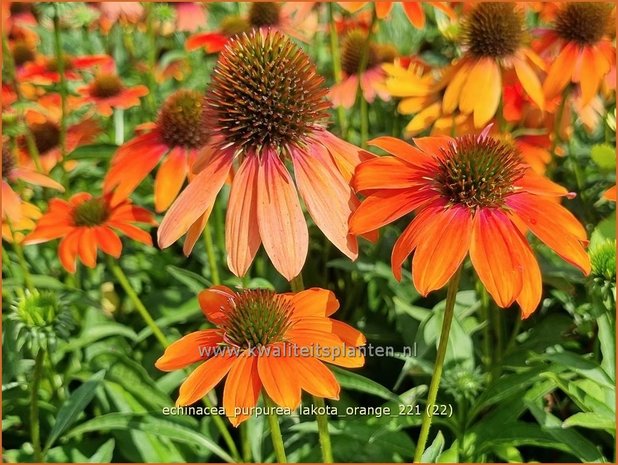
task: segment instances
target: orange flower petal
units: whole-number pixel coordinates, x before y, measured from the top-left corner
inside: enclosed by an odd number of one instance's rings
[[[339,399],[340,385],[333,374],[323,363],[316,359],[311,357],[298,357],[289,361],[295,374],[298,378],[302,389],[315,396],[324,398]]]
[[[516,186],[521,188],[527,192],[532,194],[546,196],[557,196],[555,197],[567,196],[569,193],[567,189],[560,185],[543,176],[528,170],[525,175],[515,182]]]
[[[14,222],[19,221],[22,215],[21,210],[21,199],[9,185],[5,180],[2,180],[2,211],[3,219],[8,216],[9,219]]]
[[[257,403],[261,391],[262,385],[258,371],[258,357],[250,356],[247,350],[234,362],[226,380],[223,396],[223,405],[227,415],[232,425],[236,427],[242,422],[251,417],[242,411],[249,412]],[[240,408],[240,413],[235,410]]]
[[[416,166],[424,166],[431,161],[431,157],[409,144],[397,138],[386,136],[382,136],[369,141],[368,144],[379,148],[393,155],[398,158]]]
[[[14,168],[11,174],[17,178],[24,181],[37,185],[44,187],[52,188],[57,190],[64,193],[64,187],[59,183],[48,176],[38,172],[29,169],[23,168]]]
[[[375,2],[376,13],[378,18],[382,19],[386,18],[392,9],[393,5],[393,1],[377,1],[379,2]]]
[[[544,110],[545,104],[545,100],[540,80],[537,75],[524,59],[518,57],[514,59],[514,66],[516,74],[525,91],[535,104],[542,110]]]
[[[308,230],[293,182],[285,166],[273,150],[267,150],[263,155],[262,163],[258,172],[258,226],[264,247],[274,266],[287,280],[291,280],[299,274],[305,262],[308,250]]]
[[[519,258],[523,271],[523,277],[522,288],[520,294],[517,298],[517,302],[521,308],[522,312],[522,319],[528,318],[537,308],[540,302],[542,295],[542,277],[539,265],[530,247],[524,240],[524,245],[521,249],[521,255]]]
[[[180,238],[203,213],[214,204],[215,199],[226,179],[232,164],[232,157],[227,153],[222,153],[214,157],[204,170],[199,173],[179,196],[167,212],[158,230],[158,240],[161,248],[166,248]]]
[[[78,253],[79,240],[83,230],[75,228],[64,237],[60,242],[58,249],[58,253],[59,259],[63,267],[70,273],[74,273],[76,270],[76,261]]]
[[[378,157],[364,162],[357,167],[352,183],[353,190],[360,192],[376,189],[399,189],[408,188],[418,183],[418,171],[411,168],[409,164],[400,159],[395,157],[386,156],[384,157]]]
[[[183,252],[185,256],[189,256],[205,228],[209,218],[212,211],[212,207],[210,207],[189,227],[183,246]]]
[[[332,328],[332,332],[336,335],[346,344],[350,346],[357,347],[362,346],[366,344],[366,339],[364,335],[359,331],[351,326],[343,322],[336,320],[331,320]]]
[[[459,267],[468,253],[472,229],[472,215],[468,209],[460,207],[452,207],[440,213],[439,220],[435,222],[432,228],[431,240],[422,241],[416,249],[412,267],[414,285],[421,295],[426,295],[430,292],[443,287]]]
[[[176,402],[176,406],[182,406],[191,405],[206,395],[210,390],[216,386],[219,382],[229,371],[236,356],[227,353],[212,357],[203,363],[190,374],[180,387],[179,396]]]
[[[102,251],[114,257],[115,258],[119,258],[122,250],[122,243],[119,237],[109,228],[104,226],[94,228],[95,237],[98,244]]]
[[[507,200],[507,205],[513,209],[516,215],[520,217],[537,237],[566,261],[577,267],[586,275],[590,274],[591,267],[589,257],[581,243],[587,241],[587,234],[585,229],[573,215],[566,209],[553,201],[526,193],[511,195]]]
[[[177,196],[186,178],[188,170],[187,157],[184,149],[180,148],[174,148],[168,155],[159,168],[155,179],[154,192],[154,198],[155,208],[157,212],[165,211],[171,204]]]
[[[299,192],[309,213],[317,226],[338,249],[354,261],[358,255],[358,244],[356,238],[348,233],[348,220],[358,202],[351,189],[336,169],[326,150],[320,144],[315,144],[307,148],[308,152],[297,150],[292,150],[292,159]]]
[[[78,250],[80,259],[87,267],[91,268],[95,268],[96,264],[97,252],[97,245],[94,228],[87,227],[83,229],[79,242]]]
[[[225,46],[228,40],[228,38],[222,34],[218,33],[212,33],[208,32],[206,33],[200,33],[190,36],[185,42],[185,46],[186,50],[191,51],[195,50],[199,48],[204,48],[207,53],[216,53],[222,50]]]
[[[108,221],[107,225],[122,232],[128,237],[132,239],[142,243],[146,245],[152,245],[152,239],[150,233],[130,224],[116,221]]]
[[[301,397],[301,389],[299,379],[293,369],[293,362],[290,362],[291,357],[285,356],[277,356],[259,355],[257,365],[259,376],[264,388],[271,399],[279,406],[294,409],[298,407]],[[280,347],[284,352],[283,344],[278,344],[268,347],[272,350],[276,350],[275,346]]]
[[[227,253],[227,262],[230,269],[235,275],[241,277],[245,275],[256,255],[261,243],[259,232],[256,226],[258,222],[257,215],[257,180],[259,165],[259,159],[254,153],[246,157],[235,176],[233,181],[228,203],[225,226],[226,230],[225,236]]]
[[[187,335],[169,345],[165,350],[164,354],[154,363],[157,369],[164,371],[171,371],[185,368],[189,365],[204,359],[213,354],[207,354],[204,348],[214,348],[224,340],[219,331],[215,329],[209,329],[194,332]]]
[[[402,2],[404,9],[406,15],[412,24],[418,29],[422,29],[425,24],[425,16],[421,2],[413,1],[405,1]]]
[[[203,291],[198,294],[198,300],[201,309],[206,318],[214,324],[219,325],[225,322],[227,313],[231,307],[231,301],[235,298],[235,293],[228,287],[221,285],[217,285]]]
[[[478,60],[471,69],[461,91],[460,104],[461,111],[465,113],[473,113],[474,125],[478,128],[485,126],[491,119],[495,115],[499,105],[502,92],[502,80],[500,68],[496,62],[490,58],[483,58]]]
[[[431,136],[427,137],[415,138],[413,139],[414,143],[426,154],[433,156],[431,157],[441,158],[441,149],[447,147],[456,141],[452,138],[447,136]],[[427,164],[424,166],[428,168]]]
[[[313,317],[321,317],[330,316],[338,310],[339,306],[339,302],[332,291],[320,288],[311,288],[296,293],[280,294],[280,297],[290,301],[293,307],[293,318],[297,319],[301,319]]]
[[[557,96],[565,87],[572,77],[577,59],[577,46],[574,42],[569,42],[560,53],[549,69],[548,74],[544,82],[543,87],[545,95],[548,100]]]
[[[517,229],[501,211],[490,209],[480,209],[475,215],[473,226],[470,254],[472,263],[482,283],[499,306],[505,308],[510,306],[520,294],[523,286],[521,263],[517,262],[514,252],[515,247],[521,248],[521,235]]]

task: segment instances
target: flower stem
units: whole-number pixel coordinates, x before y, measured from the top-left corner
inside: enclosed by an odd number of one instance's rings
[[[334,82],[337,84],[341,82],[343,78],[338,36],[334,19],[334,8],[332,2],[328,2],[329,28],[330,43],[333,71]],[[346,131],[345,109],[340,105],[337,109],[337,115],[340,134],[344,135]]]
[[[299,275],[294,278],[290,281],[290,285],[293,292],[299,292],[303,290],[304,290],[304,284],[301,272]]]
[[[206,252],[211,274],[211,279],[213,284],[217,285],[221,284],[220,276],[217,264],[213,242],[212,233],[209,224],[206,224],[203,234],[205,244]]]
[[[55,56],[57,65],[57,69],[60,80],[59,84],[60,86],[59,91],[61,99],[61,112],[60,127],[59,142],[61,154],[61,162],[64,170],[64,164],[66,153],[66,138],[67,126],[66,122],[67,110],[67,85],[66,81],[64,55],[62,51],[62,44],[60,22],[60,16],[59,5],[55,4],[55,12],[53,20],[54,30],[54,40]]]
[[[271,432],[271,437],[276,459],[278,463],[287,463],[287,459],[285,451],[284,444],[280,428],[277,414],[275,412],[276,405],[267,394],[264,394],[265,403],[268,408],[268,419]]]
[[[123,144],[124,140],[124,110],[119,108],[115,108],[113,113],[114,129],[114,138],[115,144],[119,146]]]
[[[367,103],[363,95],[361,83],[363,74],[366,70],[369,62],[369,57],[371,44],[377,19],[377,14],[376,5],[373,3],[372,17],[365,43],[362,52],[357,75],[358,76],[357,99],[359,99],[361,124],[361,148],[367,148],[368,132],[368,110]]]
[[[39,387],[43,369],[43,365],[45,354],[44,349],[40,348],[39,349],[36,356],[31,388],[30,411],[30,427],[34,461],[39,463],[43,462],[43,458],[41,450],[40,431],[39,412],[38,395]]]
[[[148,49],[147,62],[148,66],[147,75],[147,85],[149,89],[149,93],[145,100],[150,114],[154,115],[156,111],[154,95],[154,91],[156,86],[155,77],[155,69],[157,56],[156,41],[156,37],[153,22],[153,3],[145,3],[146,13],[146,30]]]
[[[323,463],[333,463],[333,456],[331,442],[328,427],[328,419],[325,412],[325,403],[324,399],[316,396],[313,396],[314,403],[318,410],[318,412],[323,409],[324,413],[316,413],[316,419],[318,427],[319,440],[322,452]]]
[[[432,420],[433,412],[433,407],[436,401],[442,373],[454,311],[459,284],[461,271],[461,266],[451,278],[448,285],[447,296],[438,349],[437,357],[429,389],[427,404],[425,411],[423,413],[421,428],[414,457],[414,462],[417,463],[421,462],[427,441]]]
[[[15,252],[18,258],[19,264],[22,270],[24,282],[28,290],[33,291],[35,289],[29,272],[27,262],[21,244],[17,241],[16,234],[11,221],[7,216],[4,220],[5,220],[9,228],[12,238],[12,244]]]
[[[109,262],[109,266],[112,272],[116,277],[118,281],[125,291],[139,313],[163,347],[167,347],[169,343],[166,337],[156,323],[146,308],[133,288],[124,272],[117,263],[110,259]]]
[[[241,439],[242,451],[242,458],[244,462],[248,463],[252,463],[252,455],[250,439],[249,435],[248,426],[246,422],[244,422],[239,425],[239,431]]]

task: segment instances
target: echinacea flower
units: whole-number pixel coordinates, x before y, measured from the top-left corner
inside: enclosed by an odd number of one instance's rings
[[[603,198],[611,201],[616,202],[616,185],[615,185],[603,192]]]
[[[392,46],[369,43],[366,66],[362,74],[358,73],[367,43],[367,31],[356,29],[347,33],[342,42],[341,64],[344,75],[343,80],[331,87],[329,97],[335,107],[341,106],[347,109],[352,107],[355,101],[360,78],[360,86],[364,99],[371,104],[377,95],[384,101],[390,100],[390,96],[383,87],[385,73],[381,65],[393,61],[397,55],[396,49]]]
[[[177,196],[200,149],[206,144],[207,136],[202,120],[202,96],[198,91],[180,90],[168,97],[161,109],[156,123],[149,125],[150,130],[136,137],[119,148],[111,161],[111,167],[104,180],[104,193],[112,192],[112,204],[122,200],[130,195],[160,161],[164,159],[156,175],[154,189],[156,212],[165,211]]]
[[[32,61],[26,63],[17,71],[17,77],[19,82],[26,82],[38,85],[51,85],[60,81],[60,75],[58,71],[58,60],[54,57],[39,56]],[[107,66],[112,62],[112,58],[107,55],[98,55],[75,57],[67,55],[63,55],[64,75],[67,80],[78,80],[82,78],[80,71],[86,70],[98,66]]]
[[[612,19],[612,3],[586,3],[574,2],[564,4],[556,14],[553,30],[545,30],[539,42],[539,47],[545,51],[551,61],[549,67],[548,74],[543,86],[544,91],[547,98],[552,98],[558,95],[571,82],[579,83],[582,94],[582,106],[588,104],[598,92],[602,82],[615,63],[615,49],[607,33],[614,23]]]
[[[540,80],[531,64],[542,70],[545,64],[525,43],[526,33],[524,26],[523,14],[515,4],[507,2],[501,3],[484,2],[476,4],[463,20],[462,34],[465,51],[464,56],[454,64],[453,75],[444,93],[443,110],[447,113],[452,113],[457,107],[463,113],[472,113],[475,127],[480,128],[486,125],[494,116],[498,110],[503,93],[503,83],[506,78],[517,79],[535,104],[542,110],[545,102]]]
[[[12,188],[8,182],[14,183],[21,181],[31,184],[54,189],[64,193],[64,187],[59,183],[45,175],[34,170],[19,165],[19,160],[14,155],[9,148],[8,143],[2,143],[2,218],[8,217],[12,221],[19,221],[21,214],[21,206],[22,200],[16,192]]]
[[[148,94],[148,88],[143,85],[138,85],[131,87],[126,87],[118,75],[111,72],[101,72],[97,74],[89,85],[77,89],[77,93],[81,94],[83,103],[90,103],[94,105],[98,113],[104,116],[112,116],[114,108],[127,109],[140,104],[140,98]]]
[[[229,15],[222,19],[218,30],[214,32],[199,32],[188,37],[185,43],[185,48],[190,51],[202,48],[208,53],[218,53],[224,48],[230,38],[242,33],[249,32],[252,27],[248,20],[244,17],[239,15]]]
[[[251,416],[251,409],[255,407],[261,392],[265,392],[277,405],[295,410],[300,403],[302,390],[322,398],[339,399],[340,386],[334,375],[323,362],[350,368],[361,367],[364,363],[364,357],[358,348],[365,344],[365,337],[358,331],[345,323],[329,318],[340,306],[332,291],[314,288],[296,293],[278,294],[265,290],[241,290],[236,292],[224,286],[216,286],[199,293],[199,303],[204,315],[216,327],[189,334],[170,345],[154,365],[165,372],[181,369],[197,362],[202,362],[182,384],[176,404],[180,406],[190,405],[203,397],[227,375],[223,395],[223,407],[232,424],[237,426]]]
[[[361,160],[359,149],[337,138],[325,129],[328,106],[324,81],[303,51],[279,32],[256,30],[232,39],[219,56],[210,87],[204,101],[205,108],[204,123],[211,140],[193,166],[194,178],[169,209],[158,231],[159,245],[165,249],[188,231],[187,241],[191,244],[199,237],[218,194],[236,161],[239,165],[232,182],[226,220],[226,243],[229,267],[238,277],[245,274],[262,243],[277,270],[290,281],[300,273],[308,252],[308,231],[298,196],[297,188],[313,220],[331,242],[350,258],[355,259],[359,250],[356,239],[348,233],[347,220],[358,203],[348,183],[355,167]],[[295,184],[288,168],[293,167]]]
[[[423,3],[427,3],[442,11],[451,17],[454,17],[454,12],[450,6],[445,2],[432,2],[410,1],[401,2],[405,13],[411,24],[420,29],[424,28],[426,19],[423,7]],[[382,19],[386,18],[391,12],[395,2],[391,1],[377,1],[375,4],[377,18]],[[355,12],[367,4],[373,2],[338,2],[340,6],[350,12]]]
[[[195,31],[207,23],[206,12],[202,3],[190,2],[175,2],[171,5],[175,8],[176,14],[176,20],[175,31],[181,31],[193,32]]]
[[[78,257],[83,264],[90,268],[95,268],[97,259],[97,248],[115,258],[119,258],[122,250],[122,243],[116,232],[121,232],[132,239],[150,246],[152,241],[149,233],[137,227],[133,223],[155,224],[151,213],[127,200],[116,205],[111,205],[109,196],[95,197],[88,193],[82,192],[74,195],[67,201],[57,198],[50,201],[48,210],[38,222],[36,228],[24,238],[24,244],[36,244],[62,238],[58,248],[58,256],[63,267],[70,273],[76,272],[76,261]]]
[[[542,281],[539,266],[525,236],[527,231],[531,232],[562,258],[586,274],[590,273],[590,262],[584,247],[587,242],[586,230],[570,212],[559,204],[558,199],[569,194],[567,190],[534,172],[522,162],[520,154],[511,146],[488,135],[487,128],[481,135],[467,135],[454,139],[442,136],[414,139],[415,147],[397,139],[382,136],[371,143],[393,155],[366,161],[357,167],[353,183],[356,190],[368,195],[350,219],[350,231],[356,235],[377,229],[414,211],[416,216],[395,243],[392,254],[392,269],[396,278],[401,279],[402,264],[413,251],[412,271],[414,286],[423,295],[443,287],[460,266],[468,253],[480,280],[499,306],[508,307],[517,301],[525,319],[537,308],[542,292]]]

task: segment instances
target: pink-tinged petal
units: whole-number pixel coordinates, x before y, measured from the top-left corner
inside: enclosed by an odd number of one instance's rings
[[[584,274],[588,275],[591,269],[590,260],[582,244],[587,242],[587,234],[585,229],[577,219],[568,210],[552,200],[526,193],[511,195],[507,200],[507,204],[521,220],[523,220],[530,230],[536,236],[563,259],[580,269]]]
[[[179,396],[175,404],[179,406],[191,405],[205,396],[208,392],[214,388],[229,371],[236,356],[227,353],[211,357],[194,370],[182,384],[179,391]]]
[[[552,99],[560,93],[571,79],[574,72],[578,54],[578,47],[574,42],[569,42],[560,53],[556,59],[552,64],[543,85],[544,92],[547,99]]]
[[[299,201],[295,186],[285,166],[276,153],[267,149],[262,156],[262,162],[258,172],[258,226],[265,250],[276,268],[286,279],[291,280],[299,274],[305,262],[308,250],[308,230]]]
[[[59,183],[48,176],[38,172],[29,169],[23,168],[14,168],[11,174],[16,178],[32,184],[55,189],[61,192],[64,192],[64,187]]]
[[[474,218],[470,251],[471,261],[482,283],[499,306],[505,308],[510,306],[520,294],[523,286],[522,265],[518,261],[515,251],[521,247],[521,234],[501,210],[484,208],[477,211]]]
[[[179,239],[202,214],[214,204],[217,195],[225,181],[232,165],[232,157],[227,153],[222,153],[215,157],[210,164],[193,179],[168,210],[158,230],[158,240],[161,248],[166,248]]]
[[[76,270],[76,262],[78,253],[79,241],[82,233],[82,229],[74,229],[64,237],[60,242],[58,249],[58,253],[59,259],[63,267],[70,273],[74,273]]]
[[[172,371],[184,368],[198,361],[207,359],[215,353],[208,353],[208,349],[213,349],[219,344],[223,342],[223,338],[219,330],[215,329],[208,329],[191,333],[172,343],[166,348],[164,353],[155,363],[156,368],[163,371]]]
[[[155,208],[157,212],[165,211],[171,204],[177,196],[186,178],[188,170],[187,157],[185,150],[182,148],[174,148],[168,155],[159,168],[156,175],[154,189],[155,199]]]
[[[194,247],[201,235],[205,228],[209,218],[212,211],[212,207],[209,207],[198,219],[198,220],[189,227],[183,246],[183,251],[184,255],[188,257],[191,253]]]
[[[315,140],[326,147],[336,165],[338,170],[342,175],[346,182],[350,182],[355,169],[362,161],[376,157],[374,155],[359,148],[337,137],[325,130],[317,130],[315,134]]]
[[[306,152],[299,150],[292,150],[292,158],[295,176],[300,194],[309,212],[315,223],[325,235],[340,251],[353,260],[358,256],[358,246],[356,238],[348,233],[348,220],[358,202],[351,189],[334,167],[330,158],[321,145],[315,144],[308,147]]]
[[[236,174],[232,183],[226,217],[226,247],[228,255],[227,262],[230,269],[235,275],[241,277],[245,275],[256,255],[261,243],[258,227],[257,208],[258,189],[257,185],[259,165],[259,157],[252,153],[247,156]]]
[[[356,98],[358,87],[358,77],[355,75],[351,75],[344,79],[343,81],[332,86],[329,93],[329,97],[334,107],[341,107],[348,109],[354,105]]]
[[[452,207],[445,210],[438,215],[439,220],[435,221],[430,240],[421,241],[416,249],[412,266],[414,285],[421,295],[426,295],[430,292],[444,286],[457,270],[465,258],[469,250],[472,228],[472,213],[465,207]]]
[[[115,258],[119,258],[121,254],[122,248],[122,243],[119,237],[109,228],[105,226],[95,227],[94,230],[95,236],[99,247],[100,247],[103,252]]]

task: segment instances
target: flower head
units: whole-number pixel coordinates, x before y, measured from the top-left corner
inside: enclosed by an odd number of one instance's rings
[[[82,103],[91,103],[95,105],[97,112],[104,116],[110,116],[115,108],[126,109],[140,104],[140,98],[148,94],[147,86],[141,85],[130,87],[125,87],[119,76],[111,72],[100,72],[94,78],[89,85],[77,90],[82,96]]]
[[[359,234],[374,230],[414,211],[417,215],[396,242],[392,255],[392,268],[396,277],[401,280],[401,266],[413,251],[413,283],[423,296],[445,285],[469,253],[473,265],[480,279],[500,307],[508,307],[516,301],[521,306],[523,318],[529,316],[537,307],[541,297],[542,287],[540,268],[524,235],[530,231],[565,260],[588,274],[590,270],[590,262],[583,245],[587,244],[586,230],[571,213],[557,202],[558,197],[569,195],[566,190],[534,172],[525,164],[514,146],[489,136],[486,129],[482,134],[464,136],[454,139],[447,137],[415,138],[415,147],[393,138],[383,137],[373,140],[372,144],[394,155],[367,161],[358,166],[353,183],[357,191],[366,193],[367,197],[350,219],[351,233]]]
[[[79,256],[83,264],[91,268],[96,266],[97,248],[118,259],[122,250],[122,244],[116,230],[137,241],[148,245],[152,244],[150,235],[145,231],[137,227],[133,223],[155,224],[151,214],[147,210],[133,205],[127,200],[112,207],[109,196],[95,197],[88,193],[77,193],[70,200],[52,199],[49,204],[49,209],[38,222],[35,230],[24,238],[24,244],[35,244],[61,238],[58,250],[58,255],[61,263],[68,272],[73,273],[76,269],[76,261]]]
[[[209,216],[211,208],[235,161],[240,165],[232,183],[226,221],[226,236],[229,267],[239,277],[245,274],[262,242],[278,271],[290,280],[300,273],[308,251],[308,232],[300,204],[296,187],[287,166],[292,166],[298,189],[315,223],[338,248],[351,258],[357,256],[357,242],[347,231],[347,218],[356,206],[356,200],[348,183],[354,168],[360,161],[359,150],[334,136],[325,129],[328,105],[323,80],[305,53],[279,32],[260,30],[233,38],[222,52],[213,74],[212,82],[204,101],[205,108],[204,123],[211,140],[193,166],[195,177],[170,208],[158,231],[160,246],[167,247],[188,231],[185,253],[189,253]]]
[[[423,2],[415,1],[404,1],[400,2],[409,21],[415,28],[422,29],[425,25],[426,19],[423,7]],[[375,2],[376,14],[379,19],[384,19],[392,12],[393,5],[398,2],[388,1]],[[355,12],[367,4],[373,2],[339,2],[340,6],[351,12]],[[445,2],[431,2],[432,6],[441,10],[452,18],[454,16],[454,12],[450,6]]]
[[[200,149],[206,144],[208,136],[203,121],[203,96],[197,91],[179,90],[167,98],[160,111],[156,123],[147,125],[148,131],[126,143],[118,150],[112,159],[110,169],[104,180],[104,193],[112,192],[112,203],[116,203],[128,197],[153,169],[158,163],[162,161],[155,179],[155,210],[160,211],[166,210],[177,196]]]
[[[181,385],[177,405],[190,405],[203,397],[227,375],[223,396],[223,406],[232,424],[236,426],[251,416],[250,409],[255,407],[263,389],[278,406],[294,409],[298,407],[303,390],[315,396],[338,399],[340,386],[332,373],[323,362],[346,367],[361,367],[364,363],[364,356],[356,349],[365,343],[364,335],[348,325],[330,318],[340,305],[331,291],[315,288],[293,294],[279,294],[265,290],[243,290],[236,292],[224,286],[216,286],[200,293],[199,300],[202,311],[215,328],[191,333],[170,345],[155,366],[164,371],[178,370],[197,362],[202,362]]]

